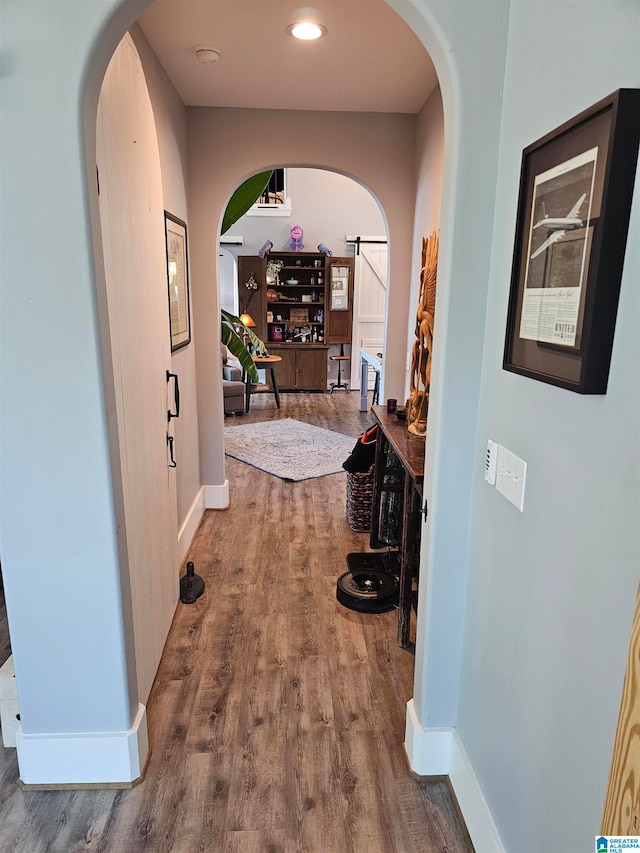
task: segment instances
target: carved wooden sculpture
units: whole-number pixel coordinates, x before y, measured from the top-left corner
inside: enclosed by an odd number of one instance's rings
[[[422,437],[426,436],[426,427],[431,370],[436,293],[437,265],[439,238],[438,232],[434,231],[428,239],[423,238],[419,296],[415,329],[416,339],[413,345],[410,384],[410,396],[408,402],[407,422],[409,431]]]

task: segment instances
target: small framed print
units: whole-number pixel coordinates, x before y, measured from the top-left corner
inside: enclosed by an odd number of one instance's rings
[[[188,273],[187,230],[186,223],[165,211],[165,230],[168,292],[171,350],[173,352],[189,344],[190,338],[189,282]]]
[[[331,270],[331,311],[348,311],[349,306],[348,302],[349,288],[349,268],[347,267],[332,265]]]
[[[523,151],[514,253],[503,364],[503,369],[584,394],[606,394],[640,137],[640,89],[620,89],[528,147]]]
[[[307,323],[309,320],[309,312],[307,308],[290,308],[290,321],[294,323]]]

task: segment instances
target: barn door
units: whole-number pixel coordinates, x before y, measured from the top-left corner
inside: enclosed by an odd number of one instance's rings
[[[387,282],[387,265],[388,249],[387,244],[371,244],[361,243],[355,258],[354,273],[354,292],[351,373],[351,388],[360,389],[360,362],[358,351],[361,346],[369,347],[382,346],[384,338],[385,310]]]
[[[97,157],[101,227],[104,255],[109,327],[116,398],[116,417],[119,443],[127,551],[132,598],[139,699],[145,703],[158,665],[178,597],[176,488],[167,448],[167,413],[174,396],[173,380],[168,382],[167,371],[171,366],[168,320],[167,280],[161,171],[154,119],[142,67],[133,43],[125,36],[110,62],[100,94],[97,123]]]

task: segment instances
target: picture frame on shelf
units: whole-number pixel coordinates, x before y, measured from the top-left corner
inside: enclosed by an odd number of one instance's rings
[[[621,88],[523,150],[503,363],[505,370],[583,394],[606,394],[640,137],[640,90]]]
[[[191,340],[190,321],[189,281],[187,235],[187,227],[186,223],[164,210],[169,320],[170,331],[171,353],[188,345]]]
[[[293,308],[293,306],[290,310],[290,314],[289,318],[291,322],[296,323],[307,323],[309,320],[309,312],[307,308]]]

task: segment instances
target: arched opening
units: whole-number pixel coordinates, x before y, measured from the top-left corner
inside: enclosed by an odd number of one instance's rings
[[[329,360],[327,381],[316,390],[327,390],[337,379],[337,366],[332,357],[347,352],[351,362],[341,365],[341,376],[356,392],[360,387],[359,349],[363,346],[374,346],[381,351],[385,339],[388,272],[388,242],[386,218],[377,201],[368,189],[347,176],[323,168],[279,168],[286,182],[287,191],[286,208],[266,209],[256,206],[233,225],[230,251],[241,265],[239,312],[248,312],[257,322],[256,334],[262,337],[267,345],[274,342],[270,329],[264,325],[264,312],[278,306],[264,304],[265,281],[248,280],[260,269],[256,256],[267,242],[272,244],[271,253],[291,250],[291,231],[294,225],[303,227],[302,253],[317,252],[320,245],[329,249],[334,257],[348,258],[350,265],[349,293],[345,306],[348,330],[341,325],[339,338],[332,334],[327,342]],[[278,310],[270,310],[274,322],[286,322]],[[222,301],[224,271],[219,268],[220,278],[221,307],[225,307]],[[315,320],[307,311],[309,322]]]
[[[391,282],[397,282],[388,302],[392,324],[386,331],[389,371],[388,394],[403,399],[405,395],[407,333],[415,303],[410,292],[417,290],[418,268],[414,247],[422,235],[415,227],[424,227],[425,215],[415,220],[415,189],[413,173],[416,139],[415,119],[402,116],[390,122],[376,115],[308,113],[283,110],[270,111],[196,110],[188,119],[190,138],[190,167],[192,175],[206,176],[206,180],[192,179],[189,216],[193,294],[193,318],[200,383],[198,389],[201,481],[204,485],[204,506],[215,507],[227,502],[223,444],[216,436],[221,419],[221,393],[215,378],[210,378],[206,365],[214,364],[217,344],[211,332],[218,315],[218,291],[209,285],[216,280],[216,270],[210,249],[210,231],[206,224],[221,218],[225,200],[233,189],[229,175],[247,176],[259,162],[330,168],[371,187],[387,213],[388,231],[393,249]],[[285,121],[290,131],[287,138],[277,132]],[[395,164],[392,174],[387,167],[390,158]],[[243,144],[247,139],[258,140],[251,145]],[[434,112],[442,109],[437,102],[433,107]],[[225,171],[218,169],[221,162],[225,162]],[[440,183],[433,195],[439,196]]]
[[[313,116],[289,115],[291,134],[286,141],[275,134],[261,138],[261,159],[267,162],[286,162],[302,166],[311,164],[335,169],[371,187],[388,213],[390,239],[401,260],[395,271],[396,278],[407,283],[411,276],[413,233],[413,204],[412,163],[414,152],[414,120],[401,118],[389,121],[376,115],[358,113],[348,118],[329,113],[320,113]],[[230,189],[228,176],[210,169],[201,169],[203,160],[229,150],[229,139],[221,140],[206,127],[212,116],[201,114],[189,118],[195,138],[193,165],[196,173],[207,176],[208,187],[192,187],[194,213],[190,214],[194,280],[215,281],[215,265],[210,253],[205,260],[204,253],[209,237],[205,234],[206,224],[217,220]],[[219,407],[204,393],[203,401],[204,418],[200,417],[201,451],[201,481],[205,487],[223,488],[221,447],[209,441],[221,419]],[[202,289],[194,295],[194,317],[195,333],[202,343],[198,346],[197,359],[203,375],[207,375],[206,365],[212,353],[206,341],[206,327],[217,320],[217,294]],[[91,128],[97,101],[95,82],[106,62],[105,55],[114,41],[115,17],[91,62],[90,86],[87,92],[87,112],[88,173],[93,181],[93,132]],[[393,306],[403,339],[408,317],[409,293],[405,288]],[[247,174],[256,159],[254,150],[246,150],[236,159],[235,174]],[[400,389],[405,369],[404,348],[394,351],[394,380]],[[259,126],[258,117],[237,117],[241,119],[231,135],[243,135],[243,119],[253,133]],[[96,277],[101,280],[102,247],[96,245]],[[283,111],[268,115],[268,122],[276,130]],[[394,174],[390,175],[385,169],[390,149],[393,153]],[[95,212],[98,200],[92,181],[89,196]],[[126,16],[135,8],[133,4],[122,4],[118,11]],[[303,156],[292,140],[298,141],[306,152]],[[99,285],[97,301],[102,302],[104,298]]]

